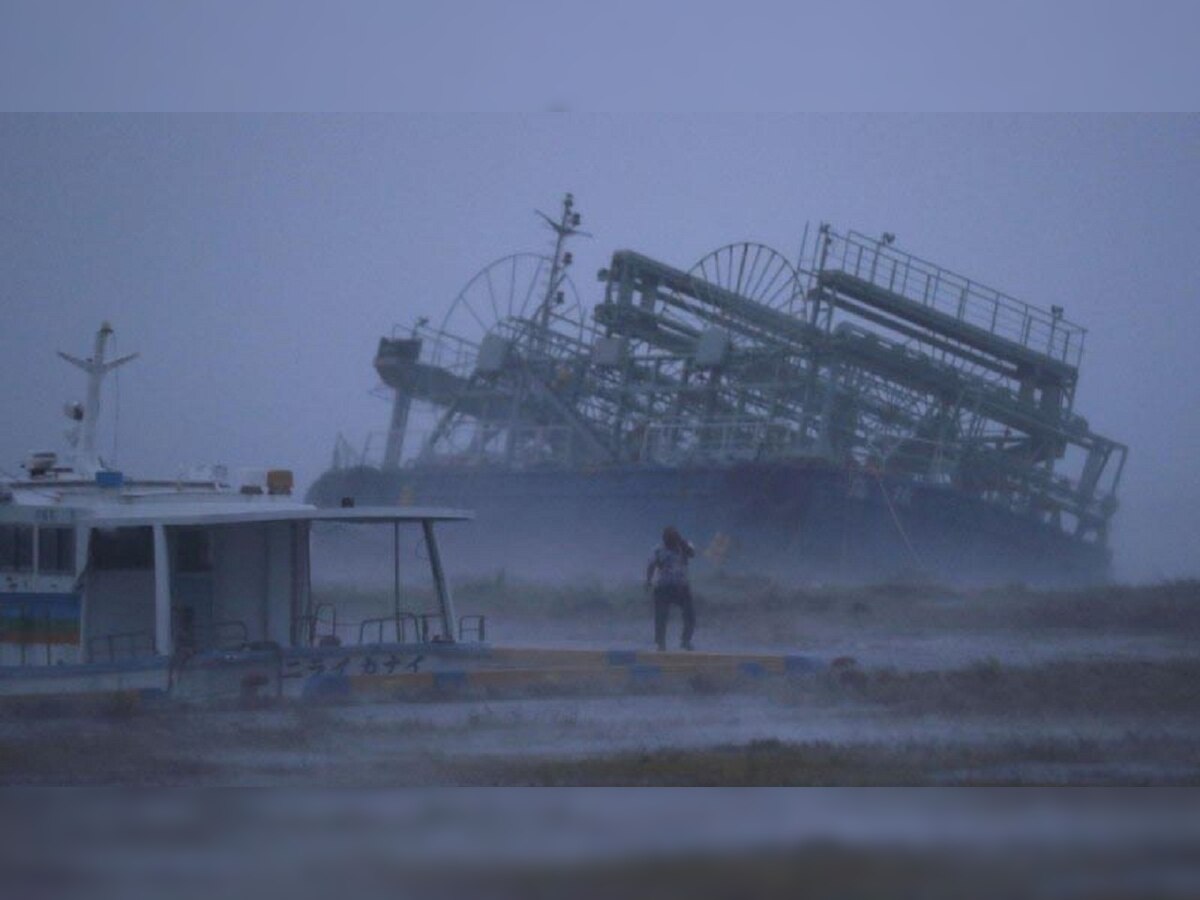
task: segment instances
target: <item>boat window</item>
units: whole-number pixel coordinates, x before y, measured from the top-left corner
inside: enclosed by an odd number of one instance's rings
[[[41,526],[38,530],[38,568],[40,573],[59,574],[71,574],[74,570],[74,556],[75,550],[74,529],[69,527],[53,527]]]
[[[125,570],[152,569],[154,564],[153,541],[153,533],[151,527],[127,527],[111,529],[98,529],[93,531],[90,543],[90,566],[97,570]]]
[[[191,573],[208,572],[212,570],[212,556],[209,530],[201,528],[182,528],[176,533],[175,548],[175,571],[182,573]]]
[[[21,572],[31,571],[33,567],[33,525],[8,524],[0,526],[0,571]]]

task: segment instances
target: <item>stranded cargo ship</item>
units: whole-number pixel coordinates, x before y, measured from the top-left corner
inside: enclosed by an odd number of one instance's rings
[[[523,576],[635,573],[662,524],[673,522],[698,544],[713,567],[809,580],[862,581],[912,575],[953,582],[1079,583],[1105,579],[1109,565],[1108,532],[1128,448],[1093,431],[1074,406],[1086,330],[1067,319],[1061,306],[1039,309],[896,248],[892,234],[875,238],[823,224],[807,233],[797,262],[762,244],[736,242],[716,250],[685,271],[630,250],[618,250],[602,270],[595,305],[584,303],[572,282],[570,239],[579,233],[580,216],[568,194],[557,217],[543,216],[556,236],[551,255],[517,254],[496,261],[472,277],[436,325],[424,317],[380,340],[374,363],[392,407],[388,428],[358,449],[339,436],[332,467],[311,486],[308,501],[321,505],[398,502],[474,508],[478,518],[455,548],[464,567],[479,573],[519,567]]]

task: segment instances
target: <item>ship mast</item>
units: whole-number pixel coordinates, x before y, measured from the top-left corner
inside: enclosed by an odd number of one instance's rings
[[[567,269],[573,262],[573,255],[565,249],[566,239],[578,234],[589,235],[579,230],[581,215],[573,210],[574,202],[573,193],[567,193],[564,198],[560,218],[556,221],[542,211],[536,211],[547,223],[556,235],[555,248],[549,277],[545,294],[538,315],[538,324],[543,335],[548,331],[552,307],[565,301],[562,285],[567,275]]]
[[[80,440],[75,465],[77,470],[97,471],[103,468],[95,449],[97,426],[101,404],[101,390],[104,377],[110,372],[136,358],[138,354],[134,353],[112,360],[105,359],[108,341],[114,332],[109,322],[104,322],[96,333],[92,357],[84,360],[62,351],[57,351],[60,357],[88,374],[87,395],[80,420]]]

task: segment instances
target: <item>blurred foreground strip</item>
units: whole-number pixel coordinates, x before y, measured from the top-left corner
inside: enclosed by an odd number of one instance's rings
[[[845,897],[1194,897],[1200,894],[1200,827],[1194,791],[1036,790],[584,790],[538,791],[505,789],[344,793],[338,792],[188,793],[10,793],[1,856],[8,897],[252,897],[257,898],[354,897],[792,897],[801,893]]]

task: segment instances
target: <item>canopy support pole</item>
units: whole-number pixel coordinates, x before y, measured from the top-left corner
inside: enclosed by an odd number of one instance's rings
[[[151,527],[153,532],[155,623],[155,651],[157,655],[168,657],[171,653],[171,611],[170,578],[168,559],[168,551],[165,528],[162,524],[155,524]]]
[[[443,631],[443,639],[448,642],[455,642],[454,623],[455,619],[452,596],[442,566],[432,520],[423,519],[422,526],[440,607]]]
[[[400,640],[399,630],[401,609],[400,594],[400,521],[393,521],[393,572],[394,602],[394,616],[397,633],[396,640]]]

